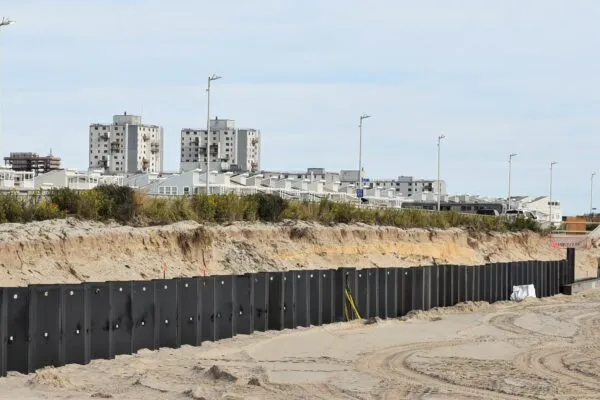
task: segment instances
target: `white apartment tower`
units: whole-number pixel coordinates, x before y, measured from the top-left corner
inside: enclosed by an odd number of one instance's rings
[[[216,118],[210,122],[211,133],[210,164],[211,170],[224,171],[223,170],[256,172],[260,170],[260,131],[255,129],[239,129],[235,127],[235,121]],[[206,130],[182,129],[181,134],[180,170],[187,171],[198,168],[206,171],[207,153],[207,140],[208,136]]]
[[[89,132],[89,169],[101,169],[110,174],[132,174],[140,172],[163,172],[163,128],[159,126],[142,124],[141,116],[129,115],[126,112],[122,115],[114,115],[112,124],[91,124]]]

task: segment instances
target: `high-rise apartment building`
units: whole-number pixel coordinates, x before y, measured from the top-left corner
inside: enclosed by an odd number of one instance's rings
[[[142,124],[142,116],[128,115],[125,111],[124,115],[114,115],[112,124],[91,124],[89,131],[89,169],[103,169],[106,173],[117,174],[132,174],[140,172],[163,172],[163,128],[159,126]]]
[[[239,129],[235,127],[235,121],[215,118],[210,124],[211,137],[210,150],[210,169],[220,171],[244,171],[255,172],[260,170],[260,131],[255,129]],[[180,170],[187,171],[198,168],[206,171],[207,155],[207,142],[208,136],[206,130],[182,129],[181,136]]]

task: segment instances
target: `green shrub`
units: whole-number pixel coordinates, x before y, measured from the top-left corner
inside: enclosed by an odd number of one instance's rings
[[[102,219],[112,219],[124,223],[132,220],[136,214],[136,204],[135,193],[133,189],[127,186],[105,185],[99,185],[91,191],[98,193],[102,199],[99,214]]]
[[[258,204],[258,211],[257,215],[260,220],[270,222],[275,222],[280,221],[284,212],[286,208],[286,201],[279,196],[272,194],[259,194],[254,196]]]
[[[288,219],[320,222],[324,224],[347,223],[361,223],[392,226],[400,228],[443,228],[458,227],[481,231],[519,231],[526,230],[541,231],[537,221],[521,217],[509,218],[464,214],[453,212],[433,212],[415,209],[375,208],[358,207],[354,204],[333,202],[325,198],[318,202],[287,200],[272,194],[259,194],[247,196],[228,195],[194,195],[170,199],[150,197],[128,187],[108,186],[99,186],[92,190],[80,192],[65,188],[51,190],[46,198],[37,193],[28,197],[22,197],[13,192],[0,195],[0,222],[24,222],[64,217],[68,214],[84,219],[107,221],[114,220],[126,224],[144,223],[154,225],[186,220],[193,220],[203,223],[218,223],[238,221],[253,221],[276,222]]]
[[[78,192],[68,188],[61,188],[59,189],[52,189],[49,194],[49,198],[51,202],[55,204],[60,210],[68,214],[77,214],[79,205],[79,194]]]

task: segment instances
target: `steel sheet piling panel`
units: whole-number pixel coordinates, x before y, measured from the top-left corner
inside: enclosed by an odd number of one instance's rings
[[[535,264],[536,276],[539,287],[539,293],[538,293],[536,288],[536,293],[537,297],[541,298],[542,297],[546,297],[546,288],[545,281],[544,277],[545,263],[540,261],[536,261]]]
[[[491,297],[493,302],[495,302],[499,300],[500,293],[501,275],[501,268],[499,263],[492,263],[492,293]]]
[[[0,288],[0,377],[6,376],[7,370],[7,361],[6,357],[7,343],[7,323],[8,319],[7,310],[7,290],[4,288]]]
[[[355,302],[357,302],[358,292],[357,270],[353,268],[340,268],[334,273],[336,274],[335,281],[335,288],[336,308],[335,312],[337,321],[345,321],[345,314],[344,310],[347,309],[350,318],[354,319],[354,312],[347,302],[346,294],[345,291],[348,290]]]
[[[471,266],[465,266],[466,282],[466,287],[465,300],[468,301],[473,301],[474,299],[474,268]]]
[[[426,267],[429,268],[430,285],[429,308],[439,307],[439,284],[440,280],[437,266]]]
[[[200,289],[200,283],[198,278],[177,278],[178,312],[178,329],[179,343],[182,345],[188,345],[197,346],[201,344],[201,312]]]
[[[377,295],[378,311],[377,315],[379,318],[386,319],[388,318],[388,305],[387,300],[388,285],[387,287],[388,273],[387,275],[388,269],[386,268],[379,268],[377,274],[377,283],[378,291]]]
[[[295,281],[296,279],[295,285],[296,297],[295,302],[296,322],[296,326],[306,327],[310,326],[310,298],[309,275],[307,271],[300,271],[296,270],[294,275]]]
[[[433,266],[431,274],[432,284],[432,300],[431,304],[432,308],[439,307],[443,307],[445,302],[444,298],[445,278],[444,274],[443,267],[439,266]]]
[[[477,267],[476,267],[478,271],[477,273],[477,277],[478,279],[476,283],[478,287],[478,295],[479,301],[487,301],[487,296],[486,298],[487,293],[486,286],[486,275],[487,265],[482,265]]]
[[[110,287],[112,299],[111,301],[112,309],[112,321],[111,319],[113,338],[113,355],[130,354],[133,352],[133,330],[132,307],[132,282],[112,282]]]
[[[567,274],[568,274],[567,267],[567,261],[565,260],[560,260],[559,265],[559,291],[561,291],[562,287],[563,286],[567,283],[568,279]]]
[[[7,371],[16,371],[22,373],[28,373],[29,326],[29,288],[20,287],[18,288],[5,288],[7,295],[7,345],[6,349],[7,367]]]
[[[447,266],[451,269],[452,283],[452,299],[449,305],[452,306],[458,304],[460,301],[460,293],[461,289],[460,274],[459,266],[454,265]]]
[[[481,300],[480,293],[480,276],[481,266],[472,266],[473,272],[473,300],[475,301],[479,301]]]
[[[308,279],[309,283],[308,287],[309,295],[309,307],[310,325],[317,326],[321,325],[323,320],[323,314],[324,308],[331,305],[333,298],[328,299],[323,297],[323,285],[324,279],[322,279],[322,272],[318,270],[310,270],[308,273]]]
[[[508,300],[511,293],[512,293],[512,289],[514,272],[514,268],[513,263],[506,263],[505,267],[506,269],[506,280],[505,284],[506,292],[506,296],[505,300]]]
[[[441,272],[444,276],[443,300],[443,306],[448,307],[453,305],[453,291],[454,287],[453,278],[453,268],[448,265],[441,266],[442,270]]]
[[[283,279],[284,281],[284,304],[283,308],[284,314],[284,328],[289,329],[293,329],[297,327],[296,312],[296,276],[295,271],[288,271],[284,273]]]
[[[423,271],[423,310],[427,310],[431,309],[432,284],[431,271],[431,267],[427,266],[425,267],[421,267]]]
[[[498,301],[506,300],[508,299],[506,294],[507,292],[506,288],[507,274],[507,264],[505,263],[500,263],[498,264],[499,272],[499,281],[498,292],[497,297],[498,295]]]
[[[534,276],[533,278],[534,272],[534,263],[531,261],[527,261],[526,264],[526,284],[534,284]]]
[[[268,274],[268,294],[269,298],[268,305],[268,330],[280,330],[284,329],[285,321],[284,315],[285,293],[285,289],[284,272],[273,272]]]
[[[236,315],[236,322],[234,334],[244,334],[248,335],[254,333],[254,290],[255,278],[253,273],[242,275],[235,276],[235,299],[234,312]]]
[[[156,307],[155,310],[157,343],[157,347],[165,347],[176,348],[180,346],[178,331],[179,322],[178,319],[178,301],[177,280],[173,279],[160,279],[154,281]]]
[[[200,327],[201,325],[201,341],[216,341],[216,330],[215,315],[216,311],[215,304],[215,276],[199,277],[201,308],[200,312],[201,316]]]
[[[398,316],[397,299],[398,288],[397,275],[398,270],[395,268],[387,268],[379,270],[379,278],[380,286],[379,284],[380,296],[380,316],[383,318],[395,318]]]
[[[40,368],[48,366],[60,366],[61,350],[62,343],[61,336],[61,293],[59,285],[30,285],[29,332],[28,371],[32,372]]]
[[[237,316],[234,310],[235,299],[234,284],[235,276],[227,275],[219,275],[215,277],[215,318],[216,340],[219,340],[233,337],[234,333]]]
[[[489,280],[490,278],[489,265],[485,264],[480,267],[479,278],[479,287],[480,297],[481,301],[489,302],[489,293],[490,295]]]
[[[469,290],[468,285],[468,278],[467,269],[468,267],[460,265],[458,268],[459,277],[460,285],[460,297],[459,302],[463,302],[467,301],[468,297]]]
[[[369,287],[369,282],[367,270],[361,269],[356,271],[356,278],[358,286],[357,293],[355,297],[356,302],[356,306],[362,318],[367,318],[369,314],[369,296],[370,292]]]
[[[402,270],[404,275],[403,286],[403,293],[404,291],[403,299],[404,297],[403,304],[403,308],[404,312],[403,315],[405,315],[413,309],[413,293],[416,291],[413,287],[413,274],[415,270],[412,268],[405,268]]]
[[[254,301],[253,324],[254,331],[267,331],[269,328],[269,272],[260,272],[253,274],[254,286]]]
[[[319,272],[321,280],[322,297],[321,306],[322,314],[321,316],[323,325],[335,322],[336,318],[336,300],[335,296],[336,278],[336,270],[323,270]]]
[[[528,263],[526,262],[520,262],[520,281],[519,285],[524,285],[528,284]]]
[[[559,282],[559,268],[560,262],[558,261],[553,261],[552,263],[551,274],[550,281],[551,279],[552,290],[552,294],[555,295],[559,293],[560,293]]]
[[[367,318],[375,317],[379,316],[379,287],[378,268],[370,268],[366,270],[368,282],[368,305],[369,303]]]
[[[564,283],[569,284],[574,283],[575,279],[575,259],[576,255],[575,250],[574,248],[568,248],[567,250],[566,269],[567,267],[566,277],[567,281]]]
[[[411,267],[412,282],[411,286],[412,290],[412,302],[410,310],[423,310],[425,302],[424,298],[425,292],[424,275],[424,271],[422,267]]]
[[[509,297],[512,292],[512,290],[509,286],[509,278],[510,264],[508,263],[502,263],[501,266],[501,276],[502,280],[501,287],[500,300],[504,301],[505,300],[509,300]]]
[[[132,323],[133,327],[132,334],[132,352],[136,352],[141,349],[148,349],[153,350],[157,348],[158,330],[156,314],[156,306],[157,302],[156,297],[155,286],[153,281],[135,281],[131,283],[131,303]]]
[[[90,360],[90,314],[89,288],[85,285],[61,285],[62,327],[62,334],[63,342],[61,358],[61,364],[87,364]]]
[[[111,284],[106,282],[91,282],[84,284],[88,287],[90,306],[90,359],[110,359],[114,358],[113,336],[112,325],[112,307]]]

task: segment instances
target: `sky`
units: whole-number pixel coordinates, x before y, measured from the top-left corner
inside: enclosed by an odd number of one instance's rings
[[[0,29],[0,155],[7,156],[10,151],[30,151],[61,156],[64,167],[86,169],[88,164],[88,130],[91,123],[110,123],[114,114],[142,114],[144,122],[165,127],[165,169],[178,170],[180,129],[206,127],[206,78],[214,73],[223,76],[211,88],[211,116],[235,120],[238,127],[262,130],[262,170],[304,170],[309,167],[323,167],[329,170],[358,169],[359,121],[362,112],[373,116],[363,124],[363,164],[367,178],[394,178],[401,174],[434,180],[437,176],[437,136],[446,135],[441,147],[441,173],[450,193],[507,197],[508,187],[508,155],[513,152],[512,195],[549,195],[551,161],[557,161],[553,175],[553,198],[560,200],[565,214],[590,212],[591,173],[600,169],[600,76],[600,23],[600,3],[596,1],[533,0],[492,2],[457,0],[406,1],[402,0],[255,0],[251,1],[159,0],[4,0],[0,5],[0,15],[16,20],[16,24]],[[600,180],[594,197],[600,210]]]

